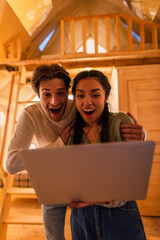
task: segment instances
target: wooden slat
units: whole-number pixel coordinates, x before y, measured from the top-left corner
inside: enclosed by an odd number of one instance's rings
[[[106,46],[107,52],[110,52],[110,18],[108,17],[105,18],[106,32]]]
[[[158,43],[157,39],[158,41],[157,36],[157,27],[153,26],[155,27],[152,27],[152,39],[153,49],[158,49]]]
[[[140,25],[140,40],[141,38],[140,45],[140,49],[143,50],[145,49],[145,38],[144,29],[144,25],[142,22]]]
[[[43,224],[42,217],[43,216],[24,216],[26,217],[22,216],[9,216],[8,218],[4,219],[4,223],[11,224],[34,224],[36,225]]]
[[[86,19],[82,19],[82,34],[83,48],[83,53],[86,54]]]
[[[120,51],[120,17],[118,16],[116,16],[116,39],[117,51]]]
[[[31,86],[31,83],[29,82],[25,82],[27,83],[20,83],[20,86]]]
[[[95,54],[99,53],[98,52],[98,23],[97,18],[95,18],[93,19],[94,29],[94,33],[95,47]]]
[[[40,101],[18,101],[18,104],[23,104],[36,103]]]
[[[75,24],[73,23],[75,23],[72,19],[70,22],[70,27],[71,41],[71,53],[74,54],[75,52]]]
[[[130,19],[127,20],[128,27],[127,31],[128,39],[128,51],[132,51],[132,20]]]
[[[23,83],[24,79],[25,75],[26,76],[25,72],[26,74],[26,70],[24,66],[22,67],[21,68],[21,76],[19,72],[19,77],[17,83],[18,86],[17,87],[16,97],[15,101],[15,105],[14,110],[15,108],[14,112],[13,117],[12,134],[10,135],[13,135],[15,127],[16,118],[18,107],[18,102],[20,90],[20,84],[21,80]]]
[[[32,188],[26,188],[20,187],[22,188],[18,187],[14,187],[10,188],[7,192],[8,194],[17,195],[33,195],[34,197],[35,193],[35,190]]]
[[[64,20],[61,20],[61,55],[64,55],[65,53],[65,45],[64,32]]]
[[[12,78],[11,82],[10,93],[9,97],[8,106],[6,120],[5,124],[4,135],[2,144],[1,149],[0,162],[0,166],[3,162],[4,156],[6,143],[7,139],[7,135],[9,124],[9,119],[11,104],[12,99],[13,95],[13,88],[15,79],[15,75],[13,75]]]

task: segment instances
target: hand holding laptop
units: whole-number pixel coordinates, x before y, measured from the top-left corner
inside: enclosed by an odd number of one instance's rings
[[[73,202],[69,203],[69,206],[72,208],[80,208],[89,206],[93,205],[104,204],[107,202],[90,202],[92,203],[84,202]],[[108,203],[112,205],[116,204],[115,203],[115,201],[109,201]]]

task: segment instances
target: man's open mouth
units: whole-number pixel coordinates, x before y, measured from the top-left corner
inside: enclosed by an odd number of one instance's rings
[[[60,112],[61,108],[61,107],[57,108],[52,109],[54,108],[49,108],[50,111],[54,114],[56,114]]]
[[[90,115],[92,115],[95,111],[95,109],[84,109],[83,111],[85,114],[89,116]]]

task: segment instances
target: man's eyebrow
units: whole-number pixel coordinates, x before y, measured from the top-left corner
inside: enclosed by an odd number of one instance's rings
[[[60,91],[61,90],[65,90],[67,88],[63,87],[65,88],[57,88],[56,90]]]
[[[42,88],[41,91],[47,90],[45,91],[50,91],[50,89],[44,88]]]
[[[57,88],[56,90],[58,91],[65,90],[65,86],[64,88]],[[51,91],[51,89],[43,88],[42,89],[41,91],[47,90],[45,91]]]

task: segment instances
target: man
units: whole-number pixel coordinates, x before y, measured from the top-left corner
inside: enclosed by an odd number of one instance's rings
[[[17,123],[16,128],[9,146],[5,162],[5,169],[10,174],[14,174],[25,169],[20,158],[20,150],[24,149],[28,149],[32,141],[33,141],[36,147],[53,147],[64,146],[66,143],[70,135],[70,126],[75,114],[75,109],[74,102],[68,99],[68,89],[69,89],[71,80],[68,72],[62,67],[56,64],[50,65],[52,66],[44,65],[40,66],[35,69],[33,75],[31,82],[32,87],[39,97],[41,102],[29,106],[24,109]],[[64,240],[64,226],[66,207],[65,205],[43,205],[42,207],[44,227],[46,238],[48,240]],[[121,127],[121,136],[128,140],[142,140],[143,134],[142,127],[136,124],[126,124]]]

